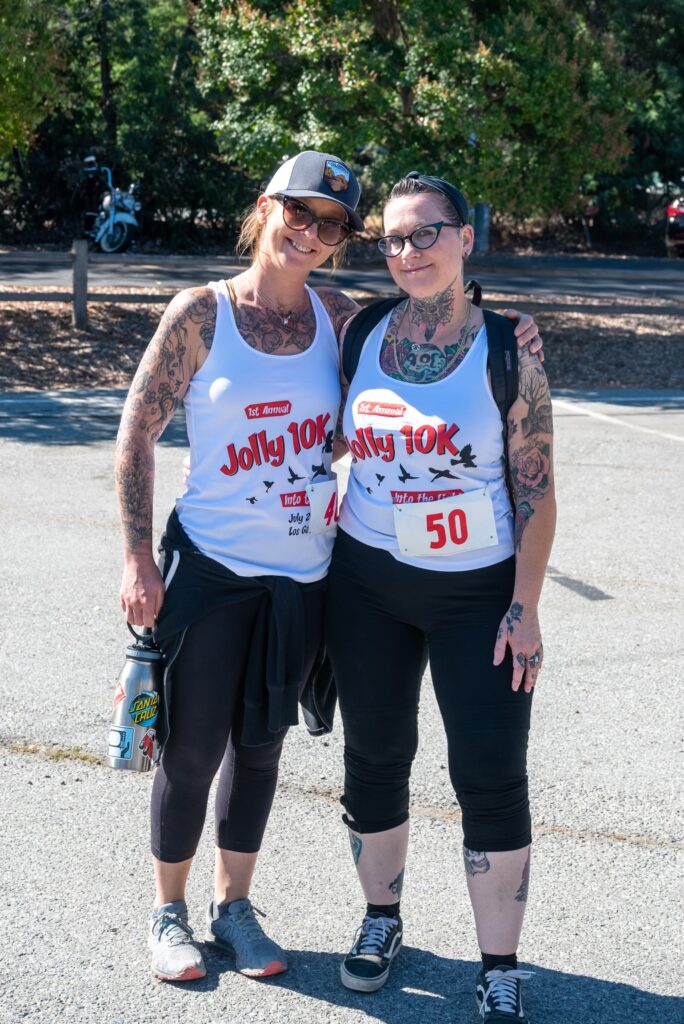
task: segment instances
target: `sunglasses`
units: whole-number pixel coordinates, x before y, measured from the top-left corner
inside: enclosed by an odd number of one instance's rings
[[[442,221],[419,227],[409,234],[404,236],[398,235],[389,235],[381,237],[377,241],[378,247],[383,255],[390,258],[398,256],[403,251],[406,241],[410,241],[413,247],[421,250],[428,249],[436,243],[443,227],[461,228],[462,224]]]
[[[286,225],[295,230],[304,230],[312,224],[316,224],[318,238],[324,244],[332,247],[338,245],[348,237],[352,229],[347,223],[333,219],[316,217],[306,205],[296,200],[281,194],[275,194],[273,197],[283,204],[283,218]]]

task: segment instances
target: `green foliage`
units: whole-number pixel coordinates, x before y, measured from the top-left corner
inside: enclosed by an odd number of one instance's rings
[[[52,33],[55,25],[51,4],[46,0],[0,0],[0,137],[0,158],[10,153],[14,147],[22,147],[27,145],[35,128],[43,119],[51,106],[56,105],[60,99],[55,76],[58,60]]]
[[[527,0],[503,5],[452,0],[316,0],[283,4],[213,0],[202,5],[198,20],[203,82],[223,92],[223,111],[216,123],[222,150],[257,179],[270,173],[280,157],[306,147],[328,149],[357,162],[373,195],[415,165],[450,177],[461,183],[472,202],[486,199],[505,211],[522,216],[577,209],[584,174],[617,169],[629,150],[624,131],[643,87],[639,74],[626,68],[612,36],[574,15],[566,0]]]
[[[152,231],[165,241],[192,243],[196,222],[217,230],[234,226],[246,201],[246,177],[220,158],[211,123],[217,112],[210,90],[202,96],[197,89],[196,64],[199,56],[194,27],[194,5],[178,0],[64,0],[55,29],[56,45],[60,52],[59,83],[62,97],[58,110],[43,120],[28,151],[0,165],[0,195],[12,216],[0,227],[7,238],[13,227],[28,239],[48,232],[67,238],[79,231],[84,209],[96,209],[103,183],[86,182],[81,171],[83,157],[91,152],[112,169],[115,183],[126,188],[132,179],[140,183],[148,238]]]

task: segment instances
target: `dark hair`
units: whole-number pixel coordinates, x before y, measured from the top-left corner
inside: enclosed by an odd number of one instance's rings
[[[431,194],[437,199],[441,210],[445,217],[451,221],[463,224],[463,219],[460,212],[446,195],[413,177],[407,177],[402,178],[394,184],[387,200],[384,205],[387,206],[392,200],[422,193]]]

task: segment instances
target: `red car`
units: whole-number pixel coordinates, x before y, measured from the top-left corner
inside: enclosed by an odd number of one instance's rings
[[[684,256],[684,196],[671,201],[668,205],[667,212],[666,233],[665,238],[667,254],[669,257]]]

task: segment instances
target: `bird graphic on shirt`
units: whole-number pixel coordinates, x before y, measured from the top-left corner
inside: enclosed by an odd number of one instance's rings
[[[368,487],[367,485],[366,490],[369,495],[373,493],[372,489],[369,485]]]
[[[334,434],[333,429],[327,432],[325,441],[322,449],[323,453],[332,453],[333,449],[333,442]]]
[[[325,467],[323,464],[319,465],[312,465],[312,479],[314,479],[318,476],[327,476],[327,472]]]
[[[399,474],[398,479],[403,483],[410,479],[414,480],[419,478],[416,476],[414,476],[408,473],[400,462],[399,467],[401,471],[401,474]]]
[[[384,475],[377,473],[375,473],[379,485],[384,481],[385,477]]]
[[[298,475],[294,473],[294,472],[290,466],[288,466],[289,474],[288,480],[291,485],[296,481],[305,479],[303,477]]]
[[[264,480],[263,482],[266,488],[267,493],[273,485],[274,481],[270,481]]]
[[[466,468],[476,468],[475,458],[476,458],[472,451],[472,445],[467,443],[459,452],[459,457],[450,459],[452,467],[454,465],[462,465]]]
[[[247,497],[246,500],[247,501],[252,505],[257,502],[258,499],[254,496],[250,497]]]
[[[434,474],[431,481],[432,483],[438,479],[446,478],[454,480],[458,479],[458,477],[452,474],[450,470],[440,470],[429,466],[429,471]]]

